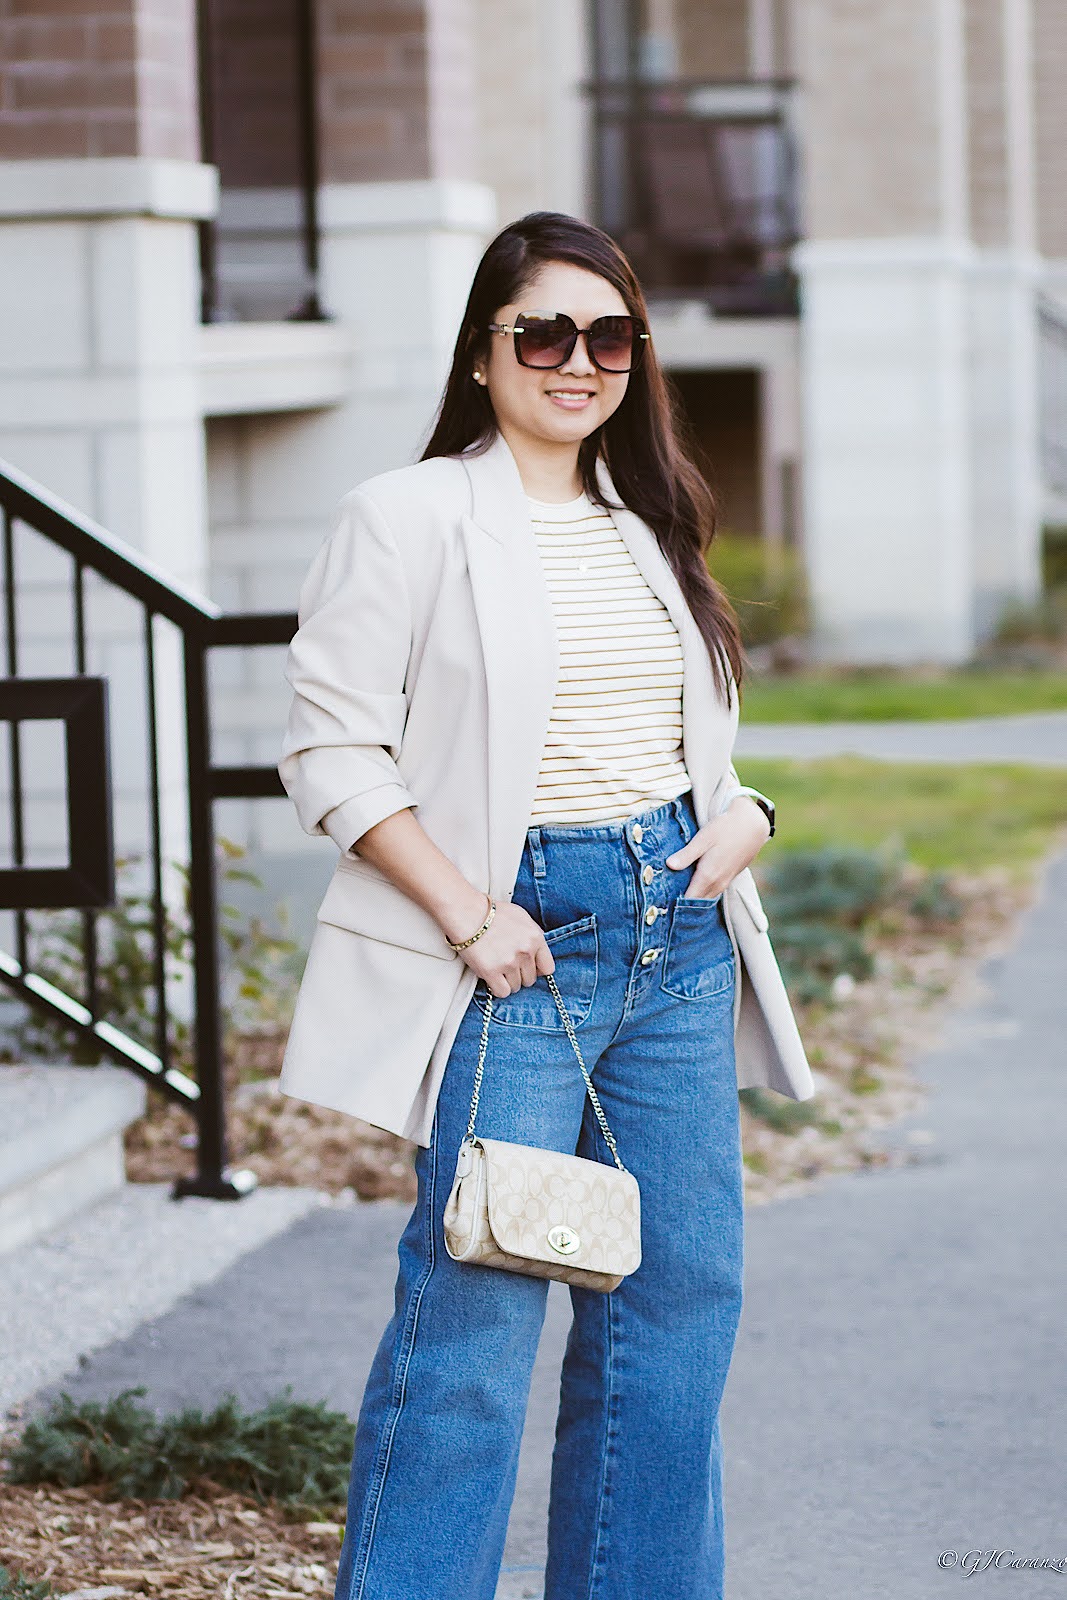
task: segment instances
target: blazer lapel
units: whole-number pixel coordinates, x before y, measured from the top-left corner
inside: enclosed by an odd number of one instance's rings
[[[550,597],[530,519],[528,502],[515,459],[502,433],[482,455],[461,457],[472,487],[471,511],[461,521],[484,661],[487,689],[487,762],[490,893],[499,898],[512,890],[520,861],[558,677],[558,636]]]
[[[461,521],[486,673],[488,729],[487,758],[490,893],[498,897],[512,890],[524,843],[559,672],[558,631],[517,462],[500,432],[482,455],[461,455],[471,486],[471,508]],[[683,753],[693,786],[693,802],[699,822],[706,821],[713,790],[728,766],[737,719],[736,695],[732,696],[729,713],[717,696],[706,646],[676,579],[651,530],[636,514],[624,508],[610,512],[623,540],[653,592],[661,599],[679,632],[683,655]],[[609,503],[621,501],[603,459],[597,466],[598,481]]]

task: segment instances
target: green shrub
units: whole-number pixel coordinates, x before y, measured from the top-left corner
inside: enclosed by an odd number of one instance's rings
[[[248,1494],[262,1502],[271,1499],[296,1511],[335,1507],[345,1502],[354,1424],[342,1413],[327,1410],[324,1404],[292,1401],[288,1391],[257,1412],[245,1413],[231,1394],[207,1415],[193,1408],[159,1418],[136,1399],[147,1391],[132,1387],[104,1404],[75,1401],[65,1392],[42,1417],[30,1420],[10,1455],[7,1476],[15,1484],[49,1483],[66,1488],[99,1485],[111,1499],[177,1499],[198,1482],[208,1480],[223,1489]]]
[[[837,844],[783,852],[767,867],[760,891],[769,920],[776,954],[791,994],[801,1002],[829,1000],[835,978],[844,973],[858,981],[871,975],[874,957],[868,943],[868,924],[882,912],[896,905],[924,921],[958,920],[963,909],[946,872],[939,870],[924,874],[917,884],[905,885],[902,857],[893,850],[872,851],[858,846]]]
[[[907,908],[911,914],[925,921],[958,921],[962,915],[963,909],[961,900],[952,888],[949,875],[944,869],[935,869],[928,872],[912,890],[907,898]]]
[[[771,1094],[759,1088],[746,1088],[739,1091],[740,1103],[756,1118],[774,1131],[786,1134],[795,1134],[805,1126],[820,1125],[821,1115],[815,1098],[804,1101],[796,1101]],[[760,1170],[758,1166],[753,1166],[753,1170]]]
[[[10,1572],[7,1567],[0,1565],[0,1600],[47,1600],[55,1592],[48,1583],[31,1581],[21,1572]]]
[[[841,973],[859,981],[871,975],[873,959],[860,932],[815,920],[807,922],[783,922],[774,924],[774,947],[786,984],[794,998],[803,1003],[829,999],[834,979]]]
[[[100,1015],[148,1049],[156,1049],[155,990],[155,917],[152,896],[132,885],[144,872],[139,857],[118,859],[116,904],[99,912],[96,919],[98,1004]],[[229,960],[222,1000],[225,1033],[278,1018],[291,1006],[300,946],[288,936],[286,906],[274,907],[274,926],[225,902],[219,908],[219,941]],[[80,911],[30,912],[29,917],[33,969],[67,995],[81,997],[85,981],[84,924]],[[12,1028],[14,1050],[21,1056],[65,1056],[79,1064],[97,1064],[104,1056],[90,1040],[72,1033],[57,1016],[27,1009]],[[190,983],[193,957],[188,870],[182,863],[171,863],[184,885],[182,904],[164,909],[164,964],[168,985]],[[173,1065],[193,1076],[192,1030],[188,1021],[169,1010],[166,1023]],[[220,883],[248,883],[260,890],[263,883],[241,863],[243,848],[223,838],[219,841]]]
[[[769,916],[786,921],[828,922],[857,928],[873,913],[890,902],[900,881],[901,863],[898,857],[852,845],[829,844],[818,848],[785,852],[773,860],[766,873],[764,898]]]
[[[1057,642],[1067,639],[1067,526],[1045,526],[1042,545],[1042,592],[1033,603],[1008,602],[998,620],[993,639],[995,645],[1014,645]]]
[[[769,643],[785,635],[806,631],[807,626],[803,571],[795,551],[787,547],[772,547],[758,537],[720,531],[713,542],[708,560],[709,571],[725,591],[737,611],[745,646],[754,646]]]
[[[1051,525],[1044,528],[1042,556],[1042,578],[1045,591],[1050,592],[1059,589],[1067,590],[1067,525]]]
[[[1067,639],[1067,589],[1057,588],[1045,593],[1031,604],[1010,601],[1001,612],[993,636],[995,645],[1006,646],[1040,642],[1047,644]]]

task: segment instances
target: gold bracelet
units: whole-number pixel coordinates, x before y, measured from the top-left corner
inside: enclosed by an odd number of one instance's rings
[[[447,941],[455,952],[459,952],[468,947],[484,934],[490,925],[495,915],[496,902],[488,895],[490,909],[486,918],[482,925],[475,934],[462,942],[456,943],[450,940]]]

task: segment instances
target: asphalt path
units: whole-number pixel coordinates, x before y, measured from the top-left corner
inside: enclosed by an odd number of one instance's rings
[[[1064,1087],[1067,1057],[1067,854],[1054,861],[1011,949],[984,964],[982,1000],[958,1015],[940,1046],[915,1065],[930,1094],[922,1110],[885,1136],[923,1153],[915,1165],[827,1179],[805,1194],[749,1210],[747,1227],[745,1308],[724,1406],[729,1600],[932,1600],[959,1592],[980,1552],[1013,1552],[1017,1561],[1059,1561],[1063,1570],[987,1568],[972,1575],[981,1592],[1033,1597],[1067,1593],[1065,1271]],[[98,1351],[63,1385],[77,1396],[103,1397],[140,1382],[159,1408],[211,1403],[229,1391],[256,1406],[284,1387],[354,1413],[377,1338],[390,1313],[396,1242],[407,1208],[383,1204],[313,1211],[126,1338]],[[568,1320],[566,1291],[554,1284],[535,1376],[500,1598],[540,1595],[548,1473],[559,1363]]]
[[[850,722],[781,724],[741,722],[733,751],[735,758],[753,757],[810,759],[850,753],[876,759],[925,763],[1003,763],[1067,767],[1067,712],[1038,712],[995,717],[930,721]]]

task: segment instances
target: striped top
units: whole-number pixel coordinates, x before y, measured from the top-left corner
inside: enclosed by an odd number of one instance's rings
[[[530,821],[534,823],[616,821],[675,797],[692,787],[682,753],[682,710],[683,659],[679,635],[663,603],[646,582],[609,514],[582,495],[570,502],[554,505],[529,498],[532,524],[547,581],[559,635],[560,667]]]

